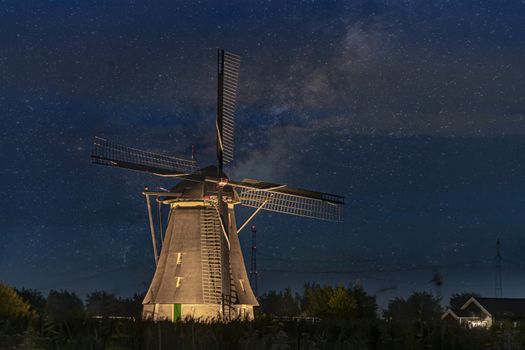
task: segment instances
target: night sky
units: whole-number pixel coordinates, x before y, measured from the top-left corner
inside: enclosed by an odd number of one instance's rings
[[[216,50],[219,46],[242,56],[236,127],[236,160],[226,170],[233,179],[248,177],[344,195],[347,202],[343,224],[268,213],[257,215],[259,292],[290,286],[299,291],[304,282],[360,284],[384,306],[386,300],[418,290],[437,292],[430,280],[437,271],[445,277],[441,295],[470,290],[486,296],[494,296],[496,240],[501,239],[504,297],[525,297],[525,9],[524,1],[303,1],[299,2],[197,1],[0,1],[0,179],[4,189],[0,201],[0,280],[16,286],[43,290],[66,288],[80,294],[103,289],[125,296],[146,289],[154,270],[143,187],[172,186],[174,182],[131,171],[91,165],[89,156],[94,135],[150,151],[190,158],[193,144],[200,165],[215,163]],[[250,233],[240,234],[245,256],[249,263]],[[250,210],[239,210],[240,221]]]

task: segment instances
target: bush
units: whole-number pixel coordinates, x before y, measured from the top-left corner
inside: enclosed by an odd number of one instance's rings
[[[71,319],[79,319],[85,317],[84,307],[82,301],[75,293],[62,290],[61,291],[51,290],[48,295],[46,303],[45,313],[52,321],[63,321]]]
[[[27,302],[17,293],[15,289],[8,286],[0,283],[0,318],[29,318],[33,316],[33,312],[31,310],[31,305]]]
[[[24,342],[24,334],[29,327],[30,322],[35,318],[35,314],[31,309],[31,305],[22,298],[16,291],[16,290],[4,284],[0,284],[0,348],[4,348],[15,347]]]

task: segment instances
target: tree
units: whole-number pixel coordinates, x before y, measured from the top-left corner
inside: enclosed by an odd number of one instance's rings
[[[472,292],[465,292],[461,293],[455,293],[451,295],[449,302],[449,307],[454,310],[460,309],[465,303],[467,301],[472,297],[479,297],[480,295],[476,293]]]
[[[41,292],[35,289],[29,289],[23,288],[16,291],[24,300],[30,304],[32,309],[36,311],[37,313],[41,314],[45,311],[46,300],[43,296]]]
[[[329,316],[328,307],[328,303],[332,294],[332,287],[328,286],[322,288],[319,284],[313,283],[308,283],[304,285],[304,291],[302,303],[303,313],[308,316],[319,317],[324,317]]]
[[[440,304],[440,299],[427,292],[414,292],[408,299],[396,298],[389,302],[388,308],[384,313],[384,317],[388,320],[420,321],[426,321],[435,320],[439,318],[442,312]]]
[[[33,312],[31,310],[31,305],[26,301],[17,293],[15,289],[4,284],[0,283],[0,317],[8,319],[9,318],[30,318],[34,316]]]
[[[104,317],[113,316],[122,316],[123,311],[125,311],[121,301],[114,294],[103,291],[96,291],[89,294],[86,299],[86,311],[87,315],[92,316],[100,316]]]
[[[143,302],[145,296],[145,292],[141,293],[135,293],[131,298],[127,298],[124,300],[126,311],[127,312],[126,316],[130,316],[139,319],[141,318],[143,305],[142,304],[142,300]]]
[[[377,318],[377,311],[378,307],[377,305],[375,296],[371,296],[366,293],[361,286],[354,286],[350,291],[357,303],[356,318],[365,319],[373,319]]]
[[[101,317],[118,316],[140,318],[142,311],[142,301],[144,298],[144,294],[134,294],[133,297],[127,298],[118,297],[111,293],[103,291],[96,291],[89,294],[86,299],[86,313],[90,316],[103,316]]]
[[[302,308],[305,315],[328,318],[332,317],[345,319],[358,318],[376,318],[377,306],[374,296],[369,296],[360,286],[350,287],[346,288],[342,286],[333,287],[329,286],[322,287],[318,284],[313,283],[304,285],[304,294],[302,302]]]
[[[356,298],[349,291],[349,290],[341,286],[331,290],[329,299],[327,304],[328,308],[328,314],[333,317],[341,319],[347,319],[355,317],[357,313],[358,308]]]
[[[52,319],[56,321],[64,321],[70,319],[84,317],[84,308],[81,299],[73,292],[69,292],[65,290],[58,291],[54,290],[51,290],[48,295],[46,303],[46,314]]]
[[[287,288],[283,291],[278,293],[273,291],[263,294],[260,299],[260,312],[273,315],[280,316],[295,316],[299,315],[300,311],[299,306],[299,298],[296,294],[294,297],[290,288]]]

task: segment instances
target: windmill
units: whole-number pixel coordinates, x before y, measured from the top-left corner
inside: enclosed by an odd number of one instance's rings
[[[218,53],[218,90],[216,124],[216,142],[218,165],[199,168],[195,161],[153,153],[121,145],[99,137],[95,137],[91,158],[94,163],[144,172],[163,177],[173,177],[180,181],[171,190],[162,192],[145,189],[143,193],[146,198],[156,269],[151,283],[143,302],[143,318],[175,320],[189,318],[205,320],[217,319],[226,321],[236,318],[253,319],[253,309],[258,303],[250,285],[238,237],[239,232],[262,210],[333,221],[342,221],[344,197],[330,194],[294,188],[284,185],[249,179],[238,181],[231,180],[223,171],[224,166],[232,161],[234,156],[234,114],[240,64],[240,57],[220,49]],[[169,206],[169,213],[159,256],[157,253],[157,243],[151,211],[150,198],[155,198],[158,204]],[[251,215],[238,227],[236,222],[235,209],[237,205],[253,208]]]

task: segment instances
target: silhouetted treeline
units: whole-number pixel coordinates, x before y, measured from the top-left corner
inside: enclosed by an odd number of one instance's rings
[[[179,349],[347,349],[402,350],[429,349],[525,349],[525,328],[514,328],[503,325],[490,329],[468,329],[453,322],[441,322],[440,317],[442,310],[438,298],[427,292],[415,292],[407,298],[394,298],[380,316],[375,299],[360,287],[322,286],[315,284],[307,284],[301,293],[293,293],[289,288],[279,292],[270,291],[261,296],[258,316],[254,322],[236,321],[226,324],[217,323],[209,324],[190,321],[179,323],[145,321],[135,316],[140,315],[142,296],[136,295],[130,298],[124,298],[102,291],[93,292],[83,301],[74,293],[66,291],[51,291],[45,297],[38,291],[24,289],[16,290],[0,283],[0,349]],[[319,316],[322,320],[315,324],[302,321],[287,322],[273,316]],[[459,305],[473,293],[454,294],[450,301],[450,306]],[[105,316],[122,316],[130,318],[109,318]]]
[[[260,306],[257,310],[259,314],[265,314],[277,316],[308,316],[324,318],[351,319],[376,319],[378,307],[374,296],[370,296],[359,286],[348,287],[340,286],[335,287],[329,286],[324,286],[314,283],[305,284],[302,294],[294,293],[289,289],[280,292],[272,291],[266,293],[259,297]]]
[[[86,299],[86,311],[88,316],[96,316],[107,317],[111,316],[124,317],[140,318],[142,310],[142,301],[144,298],[144,294],[135,294],[129,298],[118,297],[113,294],[102,291],[97,291],[88,295]]]
[[[443,311],[440,304],[440,299],[427,292],[415,292],[406,299],[402,298],[396,298],[390,301],[387,309],[383,313],[384,318],[388,321],[416,321],[420,322],[429,321],[435,321],[439,319]]]
[[[57,321],[75,318],[92,317],[96,316],[105,317],[113,316],[122,317],[139,318],[141,314],[143,295],[137,294],[127,298],[119,297],[114,294],[103,291],[96,291],[87,295],[84,302],[73,292],[65,290],[51,290],[45,298],[40,291],[23,288],[15,291],[31,306],[32,310],[53,320]]]

